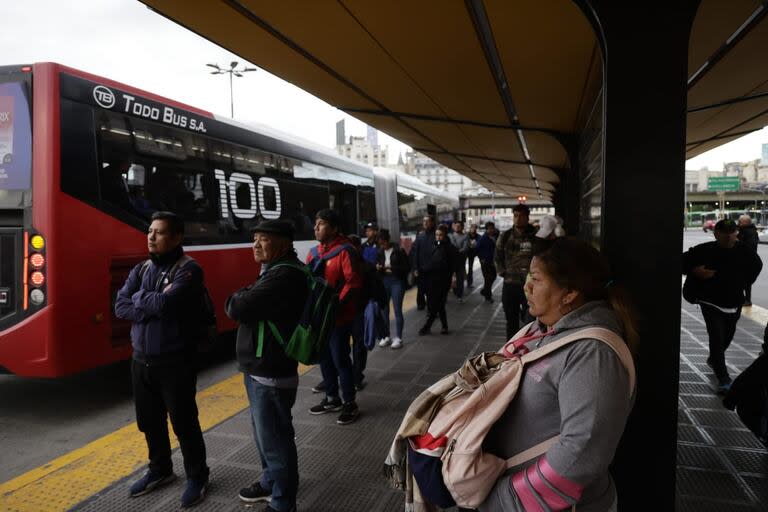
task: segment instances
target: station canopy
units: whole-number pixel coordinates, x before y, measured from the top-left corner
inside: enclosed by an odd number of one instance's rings
[[[252,0],[140,0],[155,11],[397,139],[489,189],[505,195],[551,199],[562,176],[574,166],[566,147],[575,148],[602,88],[602,52],[590,23],[576,4],[569,0],[441,0],[372,2],[365,0],[281,0],[277,3]],[[768,24],[765,20],[766,6],[759,0],[702,0],[692,31],[689,52],[688,132],[685,155],[690,158],[768,124]],[[638,78],[653,86],[652,64],[638,66]]]

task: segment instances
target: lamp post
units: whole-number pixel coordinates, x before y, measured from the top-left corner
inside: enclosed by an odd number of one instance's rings
[[[245,67],[241,69],[236,69],[239,61],[231,61],[229,69],[220,67],[218,64],[206,64],[207,66],[215,69],[215,71],[211,71],[211,74],[217,75],[222,74],[229,74],[230,88],[231,118],[234,118],[233,99],[233,76],[242,77],[245,72],[257,71],[259,68],[253,68]]]

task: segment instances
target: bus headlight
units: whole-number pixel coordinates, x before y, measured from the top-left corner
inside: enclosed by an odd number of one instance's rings
[[[30,300],[32,304],[38,306],[42,304],[45,300],[45,295],[43,291],[39,289],[33,289],[30,293]]]

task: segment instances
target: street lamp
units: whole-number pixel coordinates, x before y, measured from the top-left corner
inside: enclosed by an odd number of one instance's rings
[[[234,118],[233,101],[233,76],[242,77],[245,72],[257,71],[259,68],[253,68],[245,67],[241,69],[236,69],[238,62],[236,61],[231,61],[229,69],[223,68],[216,64],[206,64],[207,66],[216,69],[210,73],[215,75],[224,74],[229,74],[230,82],[230,91],[231,113],[231,117]]]

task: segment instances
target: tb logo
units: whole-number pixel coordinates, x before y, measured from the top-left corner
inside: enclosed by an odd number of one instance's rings
[[[98,85],[93,90],[93,96],[96,102],[102,107],[106,109],[112,108],[115,104],[116,99],[114,93],[108,88],[104,86]]]

